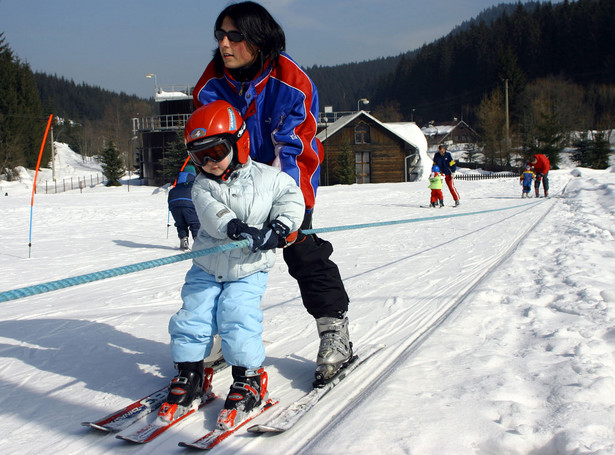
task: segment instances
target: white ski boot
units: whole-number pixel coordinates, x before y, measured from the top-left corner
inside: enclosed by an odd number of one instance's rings
[[[352,344],[349,338],[348,324],[349,322],[344,313],[341,318],[329,317],[324,317],[316,319],[317,327],[320,338],[320,345],[317,357],[317,365],[315,375],[315,386],[326,383],[332,379],[338,372],[341,368],[351,360],[353,355]]]
[[[209,356],[204,359],[205,366],[211,367],[215,369],[219,365],[224,363],[225,361],[222,351],[221,344],[221,338],[217,333],[213,339],[213,346],[209,355]]]

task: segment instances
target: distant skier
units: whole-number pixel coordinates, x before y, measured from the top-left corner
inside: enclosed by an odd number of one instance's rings
[[[526,166],[520,177],[520,185],[522,185],[522,198],[529,198],[531,189],[532,183],[535,177],[534,173],[531,169],[531,165],[526,165]]]
[[[440,173],[445,176],[445,181],[453,198],[455,207],[460,205],[460,197],[454,183],[454,173],[456,172],[457,168],[456,164],[451,155],[443,144],[438,147],[438,152],[435,153],[433,159],[434,164],[440,168]]]
[[[262,338],[262,314],[260,303],[266,288],[268,270],[273,267],[276,255],[274,249],[293,242],[304,216],[305,206],[301,190],[290,176],[273,167],[252,161],[249,157],[250,135],[239,112],[226,101],[218,100],[198,108],[189,119],[184,130],[187,149],[199,172],[193,187],[193,201],[202,224],[194,245],[196,251],[226,244],[233,240],[248,240],[250,246],[197,257],[187,274],[181,293],[183,307],[170,319],[171,354],[179,372],[171,382],[167,399],[157,415],[172,422],[197,403],[211,380],[212,371],[206,371],[204,360],[212,348],[214,334],[219,333],[222,340],[222,351],[226,362],[232,366],[233,382],[216,425],[222,429],[232,428],[266,400],[268,375],[262,366],[266,356]]]
[[[550,162],[547,156],[543,154],[536,154],[531,158],[529,163],[532,167],[536,177],[534,185],[535,189],[535,195],[538,199],[541,180],[543,184],[544,197],[548,197],[549,185],[549,180],[548,175],[550,168]]]
[[[440,207],[444,207],[442,188],[443,188],[443,178],[440,172],[440,168],[436,165],[432,165],[432,171],[429,177],[429,187],[431,190],[430,203],[430,207],[434,208],[439,206]]]
[[[189,232],[192,232],[193,242],[197,235],[200,227],[200,223],[191,198],[191,193],[196,174],[195,166],[189,165],[180,172],[175,186],[169,191],[168,198],[168,205],[174,220],[180,242],[180,248],[184,251],[189,250]]]

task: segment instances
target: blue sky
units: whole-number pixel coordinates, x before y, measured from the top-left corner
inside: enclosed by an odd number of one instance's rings
[[[154,80],[144,78],[147,73],[155,73],[159,85],[193,85],[210,59],[216,44],[213,38],[213,24],[220,11],[228,4],[228,0],[12,0],[0,0],[0,30],[11,48],[21,61],[29,63],[32,69],[115,91],[149,97],[154,94]],[[484,10],[501,2],[490,0],[378,0],[262,0],[263,4],[283,27],[287,36],[287,52],[303,66],[340,64],[396,55],[419,47],[445,35],[457,25],[476,16]]]

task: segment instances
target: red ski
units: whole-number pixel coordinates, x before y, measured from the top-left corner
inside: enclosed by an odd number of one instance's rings
[[[252,414],[230,430],[224,430],[218,429],[211,431],[202,437],[193,442],[181,442],[177,445],[184,447],[188,447],[203,450],[210,450],[216,446],[246,424],[261,414],[277,404],[279,404],[277,400],[268,399],[265,404],[252,413]]]

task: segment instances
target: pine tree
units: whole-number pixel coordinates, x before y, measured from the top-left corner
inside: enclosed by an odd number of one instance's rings
[[[109,143],[105,149],[101,153],[101,162],[103,175],[107,178],[106,186],[121,186],[119,179],[124,175],[125,171],[120,153],[113,141],[109,141]]]
[[[561,126],[558,123],[556,116],[546,113],[541,113],[539,117],[539,121],[536,126],[537,132],[536,142],[531,154],[540,153],[546,155],[550,162],[552,169],[557,169],[560,161],[560,152],[563,147],[563,134]]]
[[[356,183],[355,157],[353,152],[348,145],[343,145],[341,153],[337,156],[337,165],[335,169],[335,176],[340,184],[352,184]]]
[[[610,145],[607,134],[607,133],[602,131],[595,133],[592,143],[592,150],[590,167],[596,169],[605,169],[609,166]]]
[[[573,142],[573,146],[575,150],[572,155],[572,159],[581,167],[589,167],[590,156],[591,152],[591,142],[588,136],[587,131],[581,134],[580,138]]]
[[[173,143],[169,144],[165,151],[165,156],[161,159],[162,168],[163,166],[161,173],[167,182],[173,182],[177,177],[188,155],[186,149],[182,133],[178,131],[177,138]]]
[[[40,99],[33,74],[28,65],[20,62],[5,41],[3,33],[0,33],[0,170],[10,175],[15,167],[20,166],[35,167],[46,124],[47,116],[43,115]],[[46,148],[42,162],[48,162],[49,158],[50,148]]]

